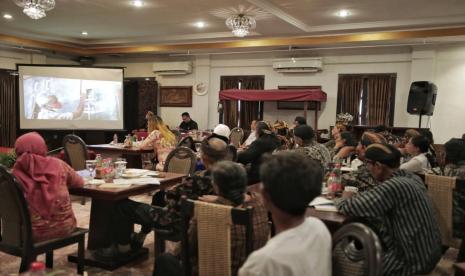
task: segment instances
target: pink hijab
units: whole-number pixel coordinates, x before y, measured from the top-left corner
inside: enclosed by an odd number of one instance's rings
[[[19,137],[16,141],[15,146],[15,150],[18,157],[13,169],[13,173],[17,179],[19,179],[23,187],[24,196],[30,207],[44,218],[49,219],[56,204],[57,193],[58,187],[61,183],[62,170],[60,160],[55,158],[46,156],[47,152],[47,147],[43,138],[37,132],[30,132]]]

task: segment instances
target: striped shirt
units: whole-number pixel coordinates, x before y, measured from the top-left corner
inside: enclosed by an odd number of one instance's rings
[[[366,218],[370,222],[375,222],[380,229],[375,229],[383,244],[383,275],[410,275],[418,273],[426,273],[432,270],[441,257],[441,242],[439,229],[434,213],[431,201],[428,196],[425,186],[419,177],[407,171],[397,170],[388,180],[370,190],[342,201],[337,202],[338,211],[351,216]]]

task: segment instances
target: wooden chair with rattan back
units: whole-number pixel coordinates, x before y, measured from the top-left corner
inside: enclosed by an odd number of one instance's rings
[[[7,171],[5,167],[0,165],[0,251],[16,256],[21,257],[21,262],[19,270],[20,273],[27,271],[30,264],[35,260],[37,255],[46,253],[46,265],[49,269],[53,267],[53,250],[77,243],[78,243],[78,251],[77,274],[83,274],[84,268],[84,248],[85,234],[89,230],[78,228],[72,233],[69,236],[35,243],[33,240],[30,215],[27,203],[25,199],[20,185],[11,173]]]
[[[428,193],[432,201],[441,234],[442,245],[449,247],[459,248],[461,241],[453,237],[453,194],[456,187],[457,179],[453,177],[442,176],[430,174],[425,174],[425,183],[428,189]]]
[[[253,208],[234,208],[230,206],[209,203],[198,201],[183,199],[181,206],[182,227],[181,240],[181,257],[186,276],[192,273],[191,255],[189,236],[189,229],[191,221],[195,213],[197,219],[195,222],[197,227],[198,261],[199,275],[231,275],[231,245],[230,234],[232,225],[241,225],[245,226],[245,252],[247,257],[253,250],[253,223],[252,218]]]
[[[164,172],[170,172],[184,174],[188,175],[193,174],[195,170],[196,160],[196,155],[190,148],[184,147],[177,147],[169,153],[166,159],[164,166]]]
[[[85,143],[80,137],[73,134],[69,134],[64,137],[63,142],[63,146],[65,154],[66,161],[70,164],[73,169],[77,171],[86,169],[86,161],[88,157],[87,147]]]
[[[333,275],[344,276],[354,276],[363,275],[378,276],[382,275],[382,248],[380,240],[373,230],[367,226],[361,223],[349,223],[342,227],[334,234],[332,239],[333,241]]]
[[[231,132],[229,139],[230,139],[230,144],[234,145],[237,148],[239,148],[242,143],[244,136],[244,132],[242,128],[236,127],[232,129]]]

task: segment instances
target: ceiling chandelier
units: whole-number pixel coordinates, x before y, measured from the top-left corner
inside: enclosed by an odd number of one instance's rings
[[[46,11],[52,10],[55,6],[55,0],[13,0],[17,5],[23,8],[23,12],[31,18],[34,19],[40,19],[46,16]]]
[[[227,18],[226,22],[226,26],[231,29],[233,34],[238,37],[244,37],[248,35],[250,30],[254,29],[256,26],[256,20],[252,17],[242,14],[238,14],[240,15],[235,15],[228,18]]]

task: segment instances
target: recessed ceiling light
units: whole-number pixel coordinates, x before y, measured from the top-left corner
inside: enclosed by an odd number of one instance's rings
[[[351,15],[350,11],[348,10],[343,9],[339,11],[336,14],[337,16],[342,17],[346,17]]]
[[[88,32],[87,31],[83,31],[80,33],[84,36],[87,36],[88,34]]]
[[[146,81],[149,81],[151,79],[149,78],[145,78]]]
[[[199,21],[198,23],[197,21],[194,25],[198,28],[204,28],[206,26],[205,22]]]
[[[5,13],[4,15],[3,13],[3,18],[5,19],[9,19],[7,20],[12,19],[13,19],[13,16],[10,14]]]
[[[144,3],[142,0],[134,0],[133,2],[132,0],[132,5],[136,7],[142,7]]]

